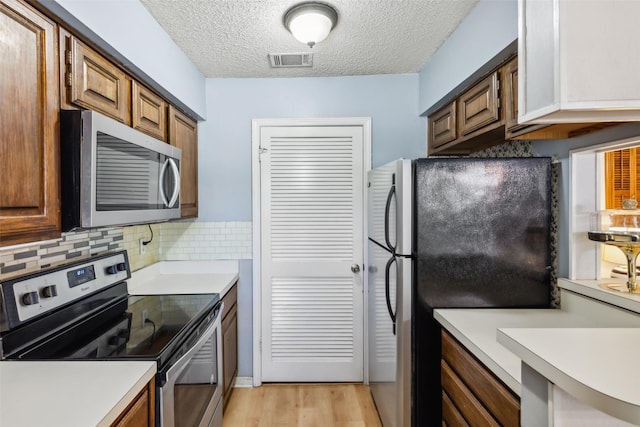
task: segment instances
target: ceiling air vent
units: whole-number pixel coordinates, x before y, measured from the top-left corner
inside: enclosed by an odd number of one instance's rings
[[[309,67],[313,67],[313,54],[309,53],[290,53],[286,54],[268,54],[270,62],[272,68],[286,68]]]

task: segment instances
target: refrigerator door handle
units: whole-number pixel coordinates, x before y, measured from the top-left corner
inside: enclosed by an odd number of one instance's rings
[[[391,306],[390,293],[390,271],[391,267],[396,261],[396,257],[392,256],[388,261],[385,268],[385,296],[388,312],[392,321],[393,335],[396,335],[396,315],[393,310]]]
[[[397,248],[390,242],[389,229],[389,217],[392,200],[395,195],[395,173],[392,176],[392,184],[388,194],[385,209],[384,223],[385,231],[385,241],[388,247],[394,255]]]

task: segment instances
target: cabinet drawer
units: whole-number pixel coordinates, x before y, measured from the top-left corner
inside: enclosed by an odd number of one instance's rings
[[[131,80],[125,73],[99,54],[81,42],[75,37],[61,30],[61,38],[65,47],[64,58],[66,71],[65,76],[65,86],[63,108],[73,105],[97,111],[126,124],[131,125],[130,103],[131,89]]]
[[[456,101],[454,101],[429,116],[428,120],[429,132],[429,148],[433,149],[441,146],[456,139],[457,135],[456,130]]]
[[[485,408],[459,377],[455,374],[444,360],[441,362],[441,378],[443,393],[451,397],[452,402],[459,412],[470,425],[477,426],[499,427],[500,425]]]
[[[155,138],[166,141],[167,137],[167,103],[160,97],[145,87],[132,80],[132,127],[142,131]]]
[[[459,98],[458,107],[458,117],[461,135],[466,135],[483,127],[500,120],[499,111],[498,77],[499,73],[496,71],[467,91]]]
[[[443,424],[447,426],[465,427],[469,427],[469,425],[464,418],[460,413],[451,400],[447,394],[444,391],[442,394],[442,412]]]
[[[519,426],[520,420],[520,403],[518,399],[473,356],[452,337],[447,333],[443,331],[442,336],[442,350],[443,364],[446,364],[472,393],[487,409],[502,426]]]

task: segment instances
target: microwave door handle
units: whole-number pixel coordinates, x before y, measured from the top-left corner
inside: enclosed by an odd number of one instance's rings
[[[169,209],[173,207],[178,199],[180,192],[180,173],[177,165],[173,158],[169,158],[168,161],[171,167],[174,177],[174,186],[172,196],[168,204]]]
[[[163,164],[163,165],[160,172],[159,179],[159,190],[161,198],[163,202],[166,207],[169,207],[169,202],[164,191],[164,179],[169,162],[170,159],[167,159]]]

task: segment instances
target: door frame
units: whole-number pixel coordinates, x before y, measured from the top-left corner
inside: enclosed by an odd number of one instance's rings
[[[368,173],[371,168],[371,117],[340,117],[334,118],[329,117],[325,118],[286,118],[252,119],[252,199],[253,257],[252,261],[253,271],[252,277],[253,281],[253,375],[253,387],[262,385],[262,351],[261,346],[262,314],[261,307],[262,301],[261,262],[261,183],[259,154],[261,130],[262,127],[330,126],[352,126],[361,127],[363,132],[363,157],[362,161],[363,169],[363,242],[364,266],[368,265],[367,240],[367,232],[368,228],[366,210],[368,204],[366,186]],[[368,316],[366,305],[368,294],[368,274],[363,274],[363,349],[363,375],[364,383],[368,385],[368,337],[366,331]]]

